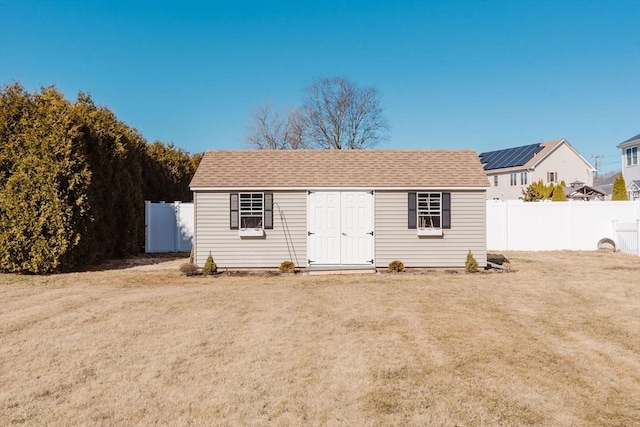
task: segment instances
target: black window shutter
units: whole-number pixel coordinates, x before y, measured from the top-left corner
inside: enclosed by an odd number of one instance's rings
[[[416,204],[417,206],[416,199],[416,193],[408,193],[408,229],[417,229],[417,217]]]
[[[442,229],[451,229],[451,193],[442,193]]]
[[[269,192],[264,192],[264,229],[273,229],[273,193]]]
[[[238,210],[238,193],[230,193],[230,229],[235,230],[239,229],[238,223],[239,219]]]

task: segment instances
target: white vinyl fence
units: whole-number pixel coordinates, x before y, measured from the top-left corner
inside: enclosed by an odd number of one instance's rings
[[[182,203],[180,202],[168,203],[161,202],[156,204],[145,200],[145,253],[164,252],[187,252],[191,251],[193,235],[194,235],[194,207],[193,203]]]
[[[596,250],[601,242],[612,241],[617,249],[640,255],[640,200],[632,201],[578,201],[556,202],[525,202],[518,200],[499,201],[487,200],[487,249],[495,250]]]
[[[632,201],[578,201],[556,202],[525,202],[518,200],[499,201],[487,200],[487,249],[492,250],[596,250],[601,242],[611,241],[618,250],[640,255],[640,200]],[[187,252],[191,250],[194,227],[194,203],[157,203],[145,202],[145,217],[146,223],[145,252]]]
[[[638,237],[640,234],[640,221],[636,221],[635,223],[627,223],[614,221],[616,240],[615,240],[617,248],[625,252],[632,253],[640,255],[640,238]]]

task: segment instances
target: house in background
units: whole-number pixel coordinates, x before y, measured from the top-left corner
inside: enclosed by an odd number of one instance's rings
[[[605,194],[604,199],[605,201],[609,201],[612,197],[613,187],[613,183],[615,179],[621,172],[613,172],[603,176],[599,176],[594,179],[594,187],[600,191]]]
[[[550,183],[571,182],[577,181],[591,187],[593,183],[593,175],[596,169],[565,139],[555,140],[483,153],[480,154],[480,159],[491,186],[487,190],[487,199],[498,199],[502,200],[522,198],[524,189],[532,183],[541,180],[546,184]]]
[[[586,185],[582,182],[576,181],[569,183],[569,185],[563,189],[568,200],[580,200],[585,201],[596,200],[601,201],[605,200],[607,195],[604,191],[599,188]]]
[[[622,149],[622,173],[627,186],[628,196],[630,200],[640,199],[640,165],[639,161],[640,141],[640,134],[639,134],[617,145],[617,148]]]
[[[479,265],[486,265],[486,176],[474,150],[244,150],[240,151],[206,151],[191,183],[195,207],[194,234],[194,262],[201,267],[211,252],[219,268],[277,268],[283,260],[292,260],[299,269],[365,269],[386,268],[391,261],[400,260],[408,267],[464,267],[468,250],[472,252]]]

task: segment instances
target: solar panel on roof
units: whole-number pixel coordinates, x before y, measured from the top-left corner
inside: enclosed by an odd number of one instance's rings
[[[529,160],[543,148],[541,144],[532,144],[526,146],[516,147],[484,153],[481,153],[479,156],[485,170],[499,169],[504,168],[521,166],[528,162]]]

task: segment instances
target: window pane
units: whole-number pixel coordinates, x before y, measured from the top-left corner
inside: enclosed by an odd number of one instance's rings
[[[240,203],[239,213],[240,217],[240,228],[259,228],[263,226],[263,193],[242,193],[239,195]]]
[[[259,216],[251,216],[247,217],[242,217],[241,222],[241,228],[261,228],[262,226],[262,218]]]
[[[417,206],[418,228],[441,228],[441,193],[417,193]]]

